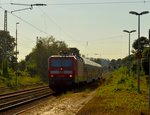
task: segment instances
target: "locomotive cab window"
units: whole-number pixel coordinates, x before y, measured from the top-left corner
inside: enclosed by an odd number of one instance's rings
[[[52,59],[50,63],[50,66],[53,67],[61,67],[61,60],[59,59]]]
[[[72,62],[72,60],[70,59],[64,59],[66,60],[62,60],[62,66],[65,67],[69,67],[73,65]]]
[[[72,59],[52,59],[50,65],[52,67],[69,67],[73,66],[73,62]]]

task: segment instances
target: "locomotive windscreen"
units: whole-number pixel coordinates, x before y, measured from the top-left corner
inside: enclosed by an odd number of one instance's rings
[[[72,59],[67,58],[69,59],[57,58],[53,58],[51,61],[50,66],[53,67],[71,67],[73,64]]]

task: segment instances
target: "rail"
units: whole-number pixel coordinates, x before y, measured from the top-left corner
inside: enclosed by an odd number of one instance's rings
[[[6,94],[4,94],[0,95],[0,111],[3,111],[10,108],[23,104],[39,99],[53,94],[54,92],[51,91],[48,86],[41,86],[43,87],[39,87],[25,90],[14,92]]]

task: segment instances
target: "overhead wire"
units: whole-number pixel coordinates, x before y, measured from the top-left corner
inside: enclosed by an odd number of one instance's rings
[[[150,1],[142,0],[138,1],[128,1],[114,2],[116,1],[112,2],[85,2],[71,3],[49,3],[46,5],[97,5],[110,4],[129,4],[142,3],[150,2]]]
[[[92,2],[86,3],[88,2],[73,3],[55,3],[51,4],[53,3],[49,3],[46,5],[91,5],[106,4],[123,4],[127,3],[125,4],[129,3],[127,4],[132,3],[145,3],[150,2],[150,1],[145,0],[142,0],[138,1],[129,1],[115,2],[116,1],[112,2]],[[40,29],[34,25],[22,18],[8,11],[8,13],[9,13],[21,20],[31,26],[35,29],[43,33],[52,36],[50,34]],[[63,30],[61,26],[57,24],[54,20],[41,9],[40,9],[42,13],[48,17],[48,19],[52,21],[63,33],[70,37],[72,36],[69,35]],[[9,3],[1,3],[0,1],[0,5],[5,4],[11,4]],[[1,9],[5,10],[7,9],[5,9],[0,6]]]
[[[74,38],[64,30],[55,20],[54,22],[54,19],[48,15],[46,15],[48,14],[44,11],[39,7],[39,9],[49,20],[53,23],[66,35],[70,38]],[[33,0],[34,4],[36,2]],[[74,40],[75,41],[77,42],[78,41]]]
[[[132,4],[137,3],[146,3],[150,2],[149,0],[139,0],[135,1],[119,1],[105,2],[101,1],[103,2],[81,2],[67,3],[47,3],[47,5],[95,5],[108,4],[130,4],[134,3]],[[1,1],[1,5],[8,5],[12,3],[2,3]]]
[[[87,2],[73,3],[49,3],[46,5],[91,5],[106,4],[125,4],[129,3],[127,4],[132,3],[143,3],[150,2],[150,1],[143,0],[141,1],[129,1],[117,2],[113,1],[115,2]],[[43,33],[52,36],[50,34],[40,29],[34,25],[30,23],[24,19],[8,11],[8,13],[12,14],[12,15],[26,23],[31,26],[35,29]],[[51,20],[58,28],[62,30],[62,32],[66,34],[67,36],[68,34],[67,35],[66,33],[55,21],[42,10],[40,9],[43,14],[47,16],[49,20]],[[7,5],[11,3],[1,3],[0,1],[0,5]],[[4,9],[4,8],[0,6],[1,9],[5,10],[7,9]],[[71,37],[70,34],[69,37]]]
[[[26,23],[35,29],[43,33],[51,36],[52,35],[42,30],[30,23],[24,19],[14,14],[11,14],[14,16]]]
[[[0,0],[0,5],[9,5],[11,3],[2,3]]]
[[[7,10],[8,13],[14,16],[24,22],[32,27],[37,30],[47,35],[51,35],[50,36],[52,35],[40,29],[34,25],[22,18],[18,16],[13,13],[11,13],[11,12]],[[5,11],[7,9],[4,9],[4,8],[0,6],[0,10],[1,9]]]
[[[16,15],[15,14],[8,11],[8,13],[9,13],[19,19],[31,26],[37,30],[43,33],[51,36],[52,35],[42,30],[30,23],[24,19]],[[40,8],[40,10],[44,15],[48,17],[48,19],[52,21],[63,33],[70,37],[72,37],[64,31],[60,25],[59,25],[48,15]],[[5,10],[7,9],[5,9],[0,6],[1,9]],[[5,4],[12,4],[10,3],[2,3]]]
[[[126,2],[128,1],[124,2],[97,2],[85,3],[79,2],[81,3],[55,3],[51,4],[53,3],[49,3],[46,5],[50,5],[48,6],[53,5],[55,6],[60,5],[96,5],[111,4],[129,4],[142,3],[146,3],[150,2],[150,1],[143,0],[141,1],[134,1]],[[35,29],[45,34],[50,35],[50,34],[42,30],[30,23],[24,19],[16,15],[9,12],[7,13],[9,13],[21,20],[31,26]],[[66,35],[66,33],[62,28],[61,26],[56,23],[53,19],[42,10],[40,11],[44,13],[43,14],[47,16],[49,20],[51,20],[57,27],[63,31],[63,33],[65,33]],[[5,10],[5,9],[1,7],[1,5],[7,4],[9,3],[0,3],[0,6],[1,9]],[[109,39],[111,38],[106,38]],[[100,39],[103,40],[105,39]]]
[[[46,5],[91,5],[106,4],[125,4],[129,3],[127,4],[132,3],[145,3],[150,2],[150,1],[145,0],[142,0],[138,1],[130,1],[116,2],[92,2],[86,3],[88,2],[73,3],[55,3],[51,4],[53,3],[49,3]],[[9,13],[21,20],[31,26],[35,29],[45,34],[50,35],[50,34],[42,30],[30,23],[24,19],[8,11],[8,13]],[[60,25],[59,25],[48,15],[40,8],[40,10],[44,15],[48,17],[48,19],[54,23],[63,33],[70,37],[72,37],[64,31]],[[9,3],[0,3],[3,4],[11,4]],[[0,6],[1,9],[5,10],[5,9]]]
[[[140,0],[136,1],[122,1],[118,2],[120,1],[116,2],[118,1],[110,2],[85,2],[71,3],[47,3],[47,7],[49,5],[55,6],[59,5],[57,6],[61,5],[59,6],[64,5],[97,5],[110,4],[129,4],[142,3],[146,3],[150,2],[150,1],[146,0]],[[99,39],[102,40],[106,40],[106,38],[104,39]],[[107,39],[111,39],[109,38],[111,37],[107,38]],[[59,27],[59,26],[58,25],[58,27]],[[122,36],[121,35],[121,37],[122,37]]]

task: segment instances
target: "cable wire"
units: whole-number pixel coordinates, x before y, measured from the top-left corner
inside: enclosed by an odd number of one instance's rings
[[[48,15],[46,14],[48,13],[44,12],[39,6],[39,9],[51,22],[55,24],[58,28],[59,29],[67,36],[70,38],[74,38],[64,30],[55,20]],[[73,40],[77,42],[79,42],[74,39]],[[34,4],[36,2],[33,0]]]
[[[129,4],[142,3],[150,2],[150,1],[147,1],[144,0],[140,1],[132,1],[128,2],[130,1],[116,2],[88,2],[87,4],[87,2],[73,3],[49,3],[46,5],[96,5],[109,4]]]
[[[52,35],[42,30],[30,23],[24,19],[14,14],[7,10],[8,13],[14,16],[24,22],[32,27],[37,30],[47,35],[51,35],[50,36]],[[5,11],[7,9],[5,9],[0,6],[0,10],[1,9]]]

